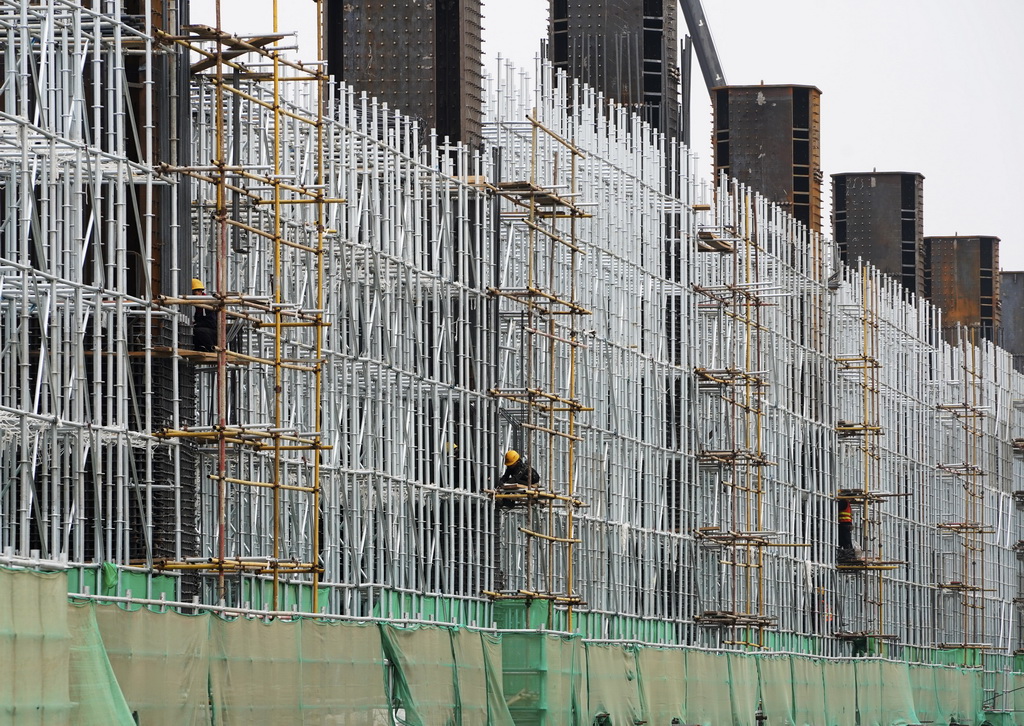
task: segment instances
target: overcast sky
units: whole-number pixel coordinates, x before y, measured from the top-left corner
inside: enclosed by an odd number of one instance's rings
[[[1019,218],[1024,210],[1024,47],[1018,36],[1024,27],[1024,0],[702,0],[727,81],[733,84],[807,84],[822,89],[822,159],[825,202],[831,199],[830,174],[869,170],[921,172],[924,176],[924,226],[926,235],[981,234],[1001,237],[1000,257],[1003,270],[1024,270],[1024,234]],[[530,68],[546,28],[548,0],[484,0],[485,69],[492,69],[498,54]],[[240,32],[265,32],[271,29],[271,0],[224,0],[224,29]],[[710,105],[700,73],[694,68],[693,150],[706,160],[710,157]],[[297,30],[301,46],[314,48],[314,2],[280,1],[280,30]],[[213,23],[213,0],[193,0],[193,22]]]

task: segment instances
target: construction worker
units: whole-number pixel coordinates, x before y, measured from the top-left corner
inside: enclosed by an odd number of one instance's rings
[[[837,559],[840,561],[855,559],[855,552],[852,539],[853,519],[851,501],[842,498],[838,503],[838,515],[837,519],[838,535],[838,550]]]
[[[504,461],[506,468],[499,482],[502,485],[520,485],[529,486],[537,484],[540,480],[538,473],[531,467],[527,463],[520,455],[517,451],[511,449],[505,453]]]
[[[535,485],[539,482],[540,478],[536,470],[529,466],[516,450],[510,450],[505,453],[504,460],[506,467],[505,471],[499,481],[498,494],[519,494],[520,488]],[[496,498],[496,506],[501,510],[517,507],[525,503],[525,497],[519,496],[505,496]]]
[[[194,313],[193,330],[193,346],[196,351],[210,352],[214,351],[217,341],[217,324],[215,311],[203,307],[197,306]],[[192,278],[192,295],[206,295],[204,283],[199,278]]]

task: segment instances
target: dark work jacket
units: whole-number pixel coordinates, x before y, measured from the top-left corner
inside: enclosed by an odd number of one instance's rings
[[[540,478],[536,470],[528,466],[521,457],[515,464],[507,467],[500,480],[500,484],[510,484],[529,485],[538,483]]]
[[[196,307],[194,315],[194,328],[202,328],[214,331],[216,330],[217,323],[215,311],[200,307]]]
[[[215,311],[197,306],[194,310],[193,333],[193,348],[198,351],[209,352],[214,351],[217,343],[217,317]]]

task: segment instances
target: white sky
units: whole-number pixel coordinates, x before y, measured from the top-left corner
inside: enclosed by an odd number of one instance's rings
[[[1024,44],[1018,37],[1024,27],[1024,0],[702,0],[728,83],[807,84],[822,89],[822,132],[823,200],[831,199],[830,174],[870,170],[924,173],[924,226],[926,235],[981,234],[1001,237],[1000,257],[1003,270],[1024,270],[1024,234],[1019,218],[1024,208]],[[548,0],[484,0],[485,69],[493,69],[497,54],[529,68],[546,31]],[[223,0],[223,28],[236,32],[268,32],[272,26],[272,0]],[[314,2],[278,2],[280,30],[297,30],[301,47],[315,48]],[[710,103],[695,65],[692,109],[694,150],[705,160],[710,160]],[[193,22],[214,24],[214,0],[192,0]]]

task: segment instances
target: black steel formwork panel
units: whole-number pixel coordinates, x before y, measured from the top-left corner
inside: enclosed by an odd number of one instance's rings
[[[726,86],[714,90],[714,128],[713,139],[716,176],[723,172],[765,195],[770,201],[780,205],[813,230],[820,231],[821,196],[820,141],[820,90],[810,86],[776,85]]]
[[[551,59],[555,66],[597,90],[610,100],[634,109],[646,120],[669,137],[681,138],[686,120],[679,94],[682,77],[678,47],[679,24],[677,3],[666,0],[610,0],[606,2],[591,0],[553,0],[551,7]]]
[[[359,90],[381,99],[408,114],[421,117],[428,121],[436,117],[436,101],[434,89],[435,57],[434,3],[406,3],[393,0],[359,0],[343,4],[342,33],[343,63],[340,75],[342,80]],[[329,35],[327,42],[333,45],[338,39]],[[330,68],[331,72],[338,76],[337,68]]]
[[[1018,371],[1024,373],[1024,271],[1000,272],[1000,327],[999,344],[1013,355],[1014,368]]]
[[[868,262],[885,274],[899,280],[907,290],[916,294],[923,294],[924,259],[923,246],[923,175],[915,172],[850,172],[833,175],[833,232],[843,260],[852,265],[860,258]]]
[[[924,238],[925,256],[925,293],[930,300],[943,310],[943,329],[947,339],[954,343],[956,325],[976,329],[981,337],[993,340],[1000,323],[999,309],[1000,283],[998,251],[999,238],[990,236],[930,236]]]
[[[427,126],[436,128],[440,136],[474,145],[481,143],[482,101],[481,0],[445,0],[414,2],[394,0],[331,0],[324,4],[324,37],[329,73],[407,115],[421,119]]]

